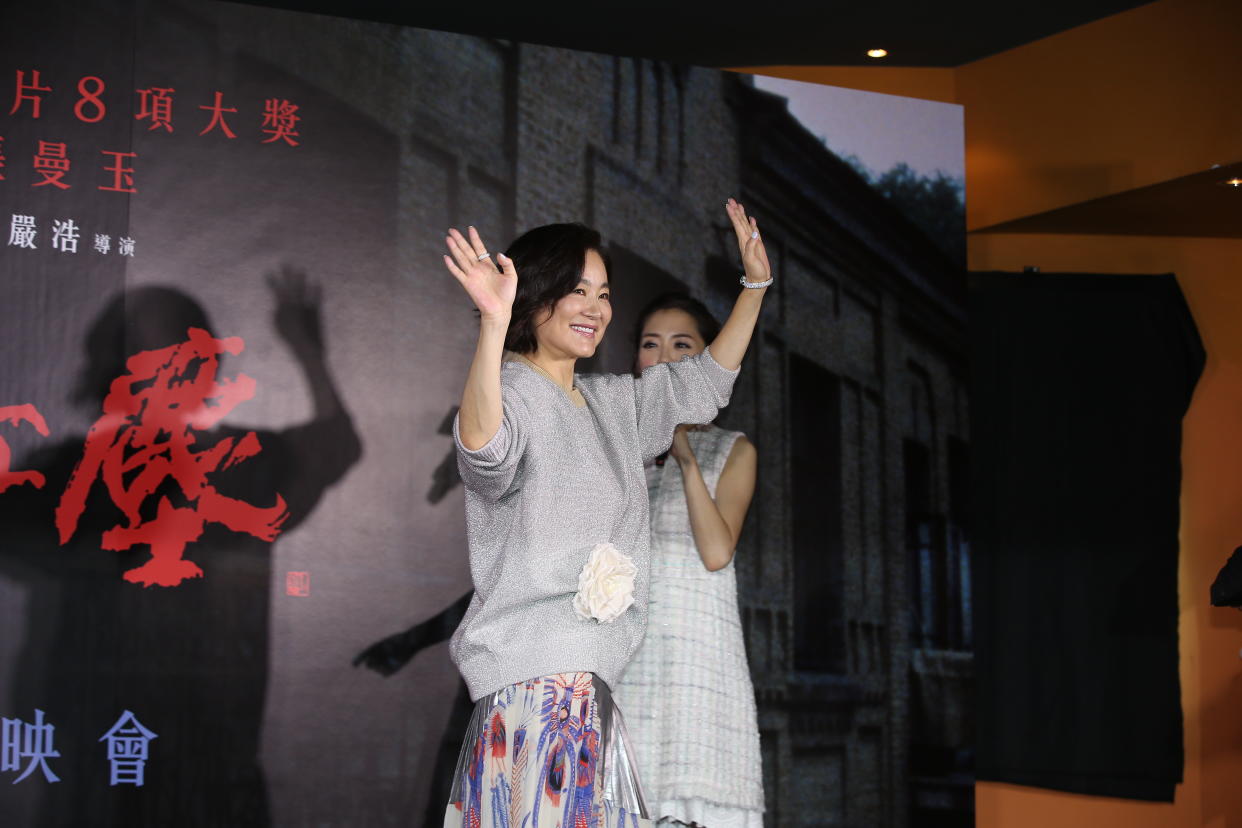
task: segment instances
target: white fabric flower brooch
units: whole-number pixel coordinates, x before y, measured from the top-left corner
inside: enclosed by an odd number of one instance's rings
[[[573,606],[576,614],[585,620],[595,619],[598,623],[610,623],[626,611],[633,603],[634,577],[636,573],[636,567],[629,556],[620,552],[612,543],[600,543],[592,550],[579,575],[577,592],[573,600]]]

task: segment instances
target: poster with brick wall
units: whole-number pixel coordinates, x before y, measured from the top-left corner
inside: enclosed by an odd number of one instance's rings
[[[636,311],[657,291],[686,288],[723,316],[737,292],[737,258],[721,203],[739,196],[765,226],[779,280],[723,424],[748,432],[761,451],[759,489],[737,556],[743,627],[760,711],[768,825],[905,825],[911,817],[912,662],[930,644],[912,639],[906,597],[912,570],[901,460],[903,441],[968,439],[961,399],[965,336],[955,262],[790,112],[785,99],[737,73],[211,1],[82,0],[6,8],[0,45],[0,551],[0,717],[4,718],[0,821],[11,826],[437,826],[469,705],[445,644],[460,600],[470,592],[462,498],[450,426],[478,329],[473,309],[440,260],[446,228],[472,224],[497,248],[537,224],[579,220],[600,229],[614,266],[615,326],[587,370],[629,371]],[[799,517],[824,505],[793,494],[809,470],[821,469],[831,531],[808,535]],[[831,443],[805,454],[800,435],[827,422]],[[925,472],[946,493],[952,465],[939,452]],[[951,504],[937,493],[926,516],[949,515]],[[836,604],[824,617],[810,613],[816,594]]]

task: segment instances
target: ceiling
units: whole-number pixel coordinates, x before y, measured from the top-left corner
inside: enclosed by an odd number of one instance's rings
[[[1042,0],[1036,3],[993,0],[859,0],[847,4],[838,0],[769,0],[756,3],[685,1],[623,0],[475,0],[469,3],[435,0],[250,0],[251,4],[502,38],[582,50],[651,58],[712,67],[787,65],[869,65],[955,67],[1146,3],[1129,0]],[[866,49],[882,46],[891,53],[882,62],[867,58]]]
[[[997,0],[824,0],[768,0],[746,6],[690,1],[617,0],[475,0],[471,3],[418,0],[240,0],[250,4],[616,54],[713,67],[775,66],[779,65],[956,67],[1147,3],[1130,0],[1043,0],[1034,3]],[[1087,233],[1240,237],[1242,225],[1242,189],[1218,185],[1220,179],[1242,175],[1242,164],[1230,166],[973,231],[979,233]],[[881,62],[865,57],[866,49],[887,48],[891,54]]]

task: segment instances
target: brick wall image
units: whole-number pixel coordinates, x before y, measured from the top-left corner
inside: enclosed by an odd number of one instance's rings
[[[903,825],[969,819],[969,719],[965,710],[970,671],[963,480],[969,422],[965,392],[965,321],[959,277],[945,257],[787,114],[782,101],[753,89],[741,76],[632,59],[471,40],[461,51],[460,71],[473,87],[505,90],[491,99],[495,145],[457,151],[448,132],[437,142],[425,128],[411,153],[420,169],[435,162],[448,204],[458,205],[453,220],[497,227],[501,236],[549,221],[582,220],[600,229],[612,253],[615,319],[596,363],[602,370],[627,371],[634,350],[629,334],[637,309],[657,291],[678,286],[704,298],[722,319],[736,296],[736,250],[720,208],[725,197],[736,194],[760,219],[778,280],[723,425],[749,433],[761,452],[759,486],[737,562],[750,662],[760,704],[769,825]],[[459,211],[485,210],[481,219]]]
[[[969,429],[964,292],[959,271],[935,246],[789,115],[781,98],[754,89],[744,75],[438,32],[296,18],[300,59],[289,70],[349,101],[400,141],[397,260],[418,279],[423,302],[411,324],[431,324],[445,306],[462,306],[459,288],[440,272],[443,228],[474,224],[494,249],[529,227],[556,221],[582,221],[600,229],[613,261],[614,324],[589,370],[628,371],[634,348],[629,334],[638,308],[658,291],[679,286],[702,298],[723,319],[737,293],[737,252],[722,209],[725,198],[736,195],[761,222],[777,279],[722,426],[746,431],[760,451],[759,484],[736,560],[749,659],[760,711],[769,826],[966,824],[971,806],[967,696],[971,671],[964,494]],[[428,739],[441,731],[434,722],[413,730]],[[469,354],[469,330],[454,347]],[[258,37],[234,24],[236,38]]]

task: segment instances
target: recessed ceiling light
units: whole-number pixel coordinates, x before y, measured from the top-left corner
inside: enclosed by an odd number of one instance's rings
[[[887,50],[878,48],[876,49],[871,49],[866,52],[867,56],[873,58],[882,58],[887,56],[888,54]]]
[[[1242,187],[1242,177],[1234,177],[1219,182],[1221,185],[1235,187]]]

